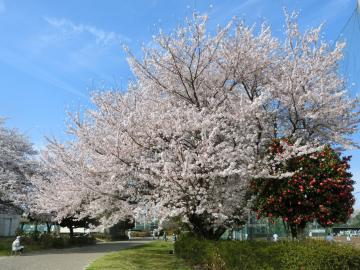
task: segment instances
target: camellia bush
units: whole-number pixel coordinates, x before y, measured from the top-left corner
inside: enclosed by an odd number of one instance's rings
[[[350,157],[343,157],[329,146],[325,146],[324,148],[314,153],[298,157],[291,158],[284,164],[275,169],[294,173],[291,177],[276,179],[254,179],[252,183],[252,190],[257,196],[255,204],[255,209],[259,217],[267,217],[270,219],[281,217],[288,226],[293,237],[297,237],[299,233],[304,229],[307,223],[316,220],[321,226],[328,227],[335,223],[346,222],[353,212],[353,205],[355,200],[352,194],[354,181],[351,179],[352,175],[348,170],[350,167],[349,163]],[[272,143],[270,147],[271,156],[275,157],[284,153],[284,145],[290,145],[290,141],[284,140],[281,141],[277,140]]]

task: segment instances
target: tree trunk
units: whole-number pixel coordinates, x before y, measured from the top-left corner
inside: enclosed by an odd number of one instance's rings
[[[47,230],[48,235],[51,231],[51,229],[52,223],[48,222],[46,222]]]
[[[298,225],[300,226],[298,226],[298,230],[297,239],[300,240],[304,240],[305,238],[304,229],[305,231],[305,226]]]
[[[297,226],[295,224],[291,224],[289,225],[292,238],[292,240],[295,240],[297,237]]]
[[[252,213],[253,212],[249,212],[248,223],[248,236],[247,240],[254,240],[254,217]]]
[[[227,229],[223,226],[219,226],[215,227],[207,218],[209,215],[206,213],[199,215],[193,214],[189,216],[189,221],[192,226],[191,230],[195,235],[196,236],[203,239],[214,240],[218,240],[221,236],[226,230]]]
[[[38,233],[38,223],[36,220],[35,223],[34,233]]]
[[[289,237],[289,233],[291,233],[290,230],[289,224],[283,220],[282,219],[284,229],[285,229],[287,237]]]
[[[68,227],[70,231],[70,235],[69,233],[71,239],[72,238],[74,237],[74,230],[73,226],[68,226]]]
[[[304,231],[306,224],[306,223],[304,224],[289,224],[290,230],[292,236],[292,240],[298,239],[299,240],[304,239]]]
[[[37,241],[39,237],[38,226],[38,221],[35,221],[35,225],[34,223],[35,227],[34,230],[32,234],[32,238],[36,241]]]

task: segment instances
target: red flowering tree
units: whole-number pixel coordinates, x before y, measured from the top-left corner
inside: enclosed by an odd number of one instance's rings
[[[267,217],[270,219],[279,217],[282,218],[291,233],[293,238],[297,238],[303,231],[307,223],[315,220],[324,227],[328,227],[335,223],[346,222],[353,212],[353,205],[355,200],[352,194],[354,181],[352,179],[352,174],[348,172],[350,157],[342,157],[329,146],[325,146],[322,150],[311,154],[289,159],[286,163],[276,169],[285,172],[295,172],[291,177],[279,179],[254,179],[252,183],[252,190],[256,195],[255,207],[258,217]],[[270,150],[274,157],[284,151],[282,144],[278,141],[274,141],[271,146]]]

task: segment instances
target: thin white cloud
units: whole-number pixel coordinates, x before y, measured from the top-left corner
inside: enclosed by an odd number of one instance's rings
[[[211,5],[211,11],[209,12],[210,18],[222,24],[226,22],[234,16],[240,17],[241,18],[245,16],[248,18],[250,17],[254,18],[259,16],[262,12],[264,7],[268,4],[270,4],[266,1],[256,0],[246,0],[242,1],[238,1],[237,5],[232,4],[230,5]]]
[[[247,10],[247,9],[256,5],[258,5],[262,2],[258,0],[248,0],[241,3],[241,4],[234,8],[235,9],[231,11],[235,13],[239,12]]]
[[[25,57],[20,56],[16,53],[12,51],[5,48],[2,48],[0,52],[0,62],[3,62],[11,66],[24,73],[29,75],[38,80],[46,83],[53,86],[57,89],[70,93],[79,97],[85,100],[89,100],[89,97],[71,85],[67,82],[59,78],[54,74],[51,73],[44,68],[34,64],[33,62]]]
[[[0,0],[0,14],[5,12],[6,10],[6,8],[4,0]]]
[[[93,38],[97,45],[103,46],[105,47],[117,44],[118,45],[130,41],[130,38],[112,31],[106,31],[91,25],[85,24],[77,24],[70,20],[71,19],[62,18],[44,17],[44,20],[51,26],[58,30],[60,35],[65,39],[69,39],[75,36],[86,34],[90,35]]]

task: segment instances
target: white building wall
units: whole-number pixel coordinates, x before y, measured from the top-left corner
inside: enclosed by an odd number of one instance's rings
[[[8,214],[0,214],[0,236],[15,236],[15,235],[20,223],[20,219],[21,217],[20,215]]]
[[[74,228],[73,232],[76,233],[82,234],[85,233],[90,233],[90,229],[80,228]],[[70,233],[70,230],[66,227],[60,227],[60,233]]]

